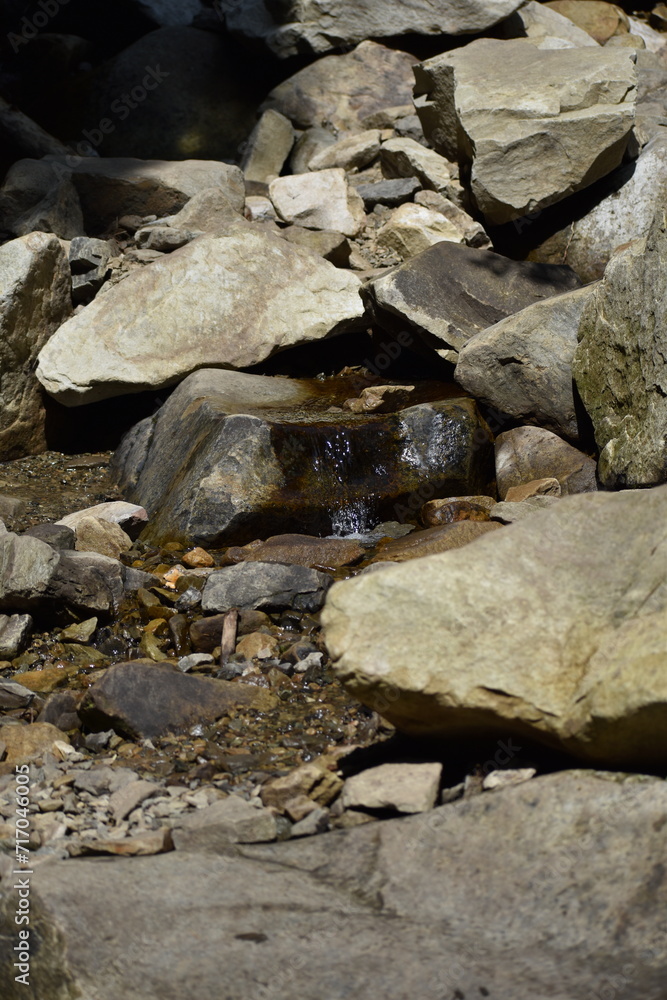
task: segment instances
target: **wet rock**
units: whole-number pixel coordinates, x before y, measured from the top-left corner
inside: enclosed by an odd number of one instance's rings
[[[461,350],[455,374],[456,380],[476,398],[525,423],[535,424],[575,441],[579,439],[579,427],[573,390],[572,366],[582,312],[594,293],[594,288],[585,287],[531,305],[473,336]]]
[[[323,57],[297,72],[272,90],[262,105],[262,109],[272,108],[283,114],[298,128],[322,127],[323,122],[338,130],[350,130],[361,127],[362,118],[393,104],[407,104],[412,102],[413,72],[414,57],[405,52],[394,50],[370,41],[364,41],[347,54]]]
[[[417,106],[425,133],[439,152],[461,161],[474,201],[489,222],[500,225],[546,207],[587,186],[616,168],[623,158],[633,124],[636,89],[635,55],[628,49],[572,48],[542,51],[529,41],[480,39],[463,48],[432,58],[417,68]],[[509,62],[514,69],[510,76],[505,70]]]
[[[275,840],[277,835],[276,821],[274,816],[268,809],[258,808],[237,795],[231,795],[203,809],[199,809],[192,815],[185,818],[180,826],[173,831],[174,844],[177,850],[195,853],[215,853],[233,843],[255,843]]]
[[[230,7],[225,19],[231,31],[253,38],[261,38],[272,51],[283,58],[306,52],[320,53],[368,39],[397,36],[406,34],[445,35],[474,34],[485,30],[509,15],[520,5],[520,0],[483,0],[463,6],[453,0],[444,0],[435,6],[423,0],[410,0],[399,5],[383,2],[362,6],[350,0],[341,0],[336,6],[327,8],[312,0],[274,5],[261,0],[253,0],[249,3]]]
[[[364,293],[379,324],[388,330],[410,328],[424,337],[443,358],[456,361],[458,352],[473,335],[531,304],[577,287],[580,281],[568,267],[509,260],[490,251],[441,242],[365,286]]]
[[[319,170],[310,173],[280,177],[269,184],[269,196],[280,218],[286,222],[299,224],[307,228],[338,231],[348,236],[356,236],[364,226],[365,216],[362,200],[354,188],[348,186],[343,168]]]
[[[487,520],[483,522],[466,520],[450,524],[444,524],[411,533],[408,537],[383,544],[371,561],[371,564],[387,561],[402,562],[444,552],[465,546],[498,527]]]
[[[30,615],[15,615],[9,616],[0,614],[0,660],[10,660],[19,655],[28,643],[32,631],[33,621]]]
[[[430,501],[423,505],[420,512],[420,517],[424,527],[433,527],[444,524],[454,523],[465,520],[484,522],[488,520],[489,511],[496,502],[492,497],[482,496],[477,497],[443,498]]]
[[[315,421],[299,408],[312,396],[305,382],[204,369],[191,376],[175,390],[156,418],[139,423],[125,438],[113,460],[113,469],[125,496],[142,502],[152,518],[143,538],[164,541],[178,539],[207,546],[248,541],[271,532],[347,533],[376,524],[382,517],[399,517],[406,502],[423,486],[446,495],[482,492],[490,480],[488,432],[473,402],[464,398],[417,405],[383,417],[345,414]]]
[[[365,547],[353,539],[335,538],[318,538],[310,535],[286,534],[270,537],[264,541],[254,542],[242,547],[231,546],[227,551],[227,558],[234,562],[255,561],[306,566],[317,569],[335,569],[358,562],[366,551]]]
[[[439,790],[442,767],[441,763],[410,764],[401,763],[397,764],[385,764],[370,768],[347,779],[341,797],[341,803],[344,808],[387,809],[403,813],[419,813],[428,811],[435,806]]]
[[[6,749],[5,764],[22,764],[41,756],[45,753],[52,753],[55,742],[69,745],[70,741],[66,734],[47,722],[37,722],[25,725],[15,723],[6,723],[0,727],[0,743],[4,744]]]
[[[182,560],[185,565],[193,568],[208,567],[212,567],[215,561],[210,554],[200,547],[197,547],[185,553]]]
[[[369,386],[362,390],[359,396],[344,401],[343,406],[346,409],[356,413],[389,413],[408,406],[413,399],[416,387],[408,385],[378,385],[376,386]]]
[[[596,461],[546,429],[528,426],[523,426],[499,434],[496,440],[496,474],[499,497],[504,500],[510,488],[524,485],[538,479],[553,478],[558,480],[563,495],[597,491]]]
[[[667,317],[664,304],[667,291],[664,272],[667,255],[667,223],[664,209],[659,209],[647,237],[614,256],[608,265],[603,279],[582,314],[574,366],[574,377],[584,405],[592,420],[599,449],[599,479],[604,486],[612,488],[653,485],[667,481]]]
[[[316,611],[322,606],[326,592],[334,579],[329,575],[303,566],[292,566],[273,563],[245,562],[213,572],[208,578],[202,596],[202,607],[204,611],[222,612],[232,608],[279,610],[290,607],[304,611]]]
[[[241,164],[246,181],[268,183],[279,176],[295,142],[295,132],[289,119],[275,110],[269,109],[263,113],[246,142]]]
[[[369,211],[373,209],[377,203],[392,207],[396,207],[405,202],[410,201],[413,196],[421,187],[421,183],[418,178],[414,177],[387,179],[382,181],[360,184],[356,186],[357,193],[363,198],[365,210]]]
[[[55,575],[59,561],[59,554],[44,542],[29,536],[18,536],[8,532],[0,535],[0,610],[12,612],[31,612],[40,608],[47,594],[48,588]]]
[[[274,658],[279,656],[279,644],[277,639],[273,636],[259,632],[255,632],[242,637],[236,645],[236,653],[248,660],[255,658],[260,659],[265,659]]]
[[[91,728],[97,729],[110,727],[136,738],[152,738],[169,732],[174,733],[182,732],[195,724],[211,722],[227,713],[231,708],[267,712],[277,704],[276,696],[261,687],[205,678],[192,677],[182,673],[175,664],[135,660],[128,663],[114,665],[88,690],[89,697],[80,710],[81,716]]]
[[[484,995],[530,1000],[537,996],[578,997],[582,983],[600,993],[622,988],[623,1000],[643,1000],[660,992],[666,974],[661,923],[664,909],[659,889],[652,888],[664,856],[663,818],[667,805],[667,791],[660,779],[571,771],[545,776],[499,792],[445,805],[434,811],[295,842],[229,847],[224,858],[180,852],[131,861],[88,859],[50,861],[33,881],[33,907],[40,913],[44,944],[31,955],[31,984],[50,983],[62,975],[84,996],[95,988],[101,1000],[128,1000],[143,991],[146,996],[164,995],[165,967],[173,990],[183,993],[195,979],[201,1000],[219,1000],[221,980],[234,982],[238,998],[257,993],[258,960],[277,1000],[290,1000],[296,988],[303,1000],[334,998],[344,969],[345,990],[363,996],[370,978],[381,977],[385,1000],[428,995],[436,981],[448,994]],[[14,935],[15,898],[8,892],[1,912],[3,934]],[[107,923],[115,929],[114,946],[89,930]],[[26,990],[10,976],[8,1000],[17,1000]],[[289,909],[290,919],[276,925],[276,900]],[[489,899],[504,899],[507,908],[489,907]],[[478,882],[484,871],[484,892],[470,891]],[[369,898],[369,885],[381,894]]]
[[[354,133],[341,139],[315,154],[308,162],[308,169],[314,171],[332,168],[342,168],[347,171],[363,169],[375,160],[380,150],[380,131],[376,129],[370,129],[362,132]]]
[[[210,653],[220,645],[223,625],[226,615],[220,614],[198,620],[192,623],[189,634],[192,646],[196,653]],[[263,612],[250,609],[240,609],[237,627],[237,635],[249,634],[263,627],[271,625],[271,619]]]
[[[34,365],[39,352],[54,332],[71,315],[70,281],[66,255],[58,239],[52,235],[33,233],[0,246],[0,462],[42,452],[46,449],[45,411],[40,387],[34,376]]]
[[[41,352],[38,377],[50,394],[70,406],[121,394],[174,384],[193,370],[207,364],[233,368],[250,366],[284,348],[359,327],[363,313],[357,278],[249,224],[241,221],[230,225],[225,236],[206,235],[123,280],[58,330]],[[219,315],[226,314],[224,330],[219,329]],[[140,316],[136,313],[136,301],[144,303]],[[245,336],[236,335],[242,327]]]
[[[667,487],[650,490],[591,494],[551,501],[554,506],[460,552],[450,552],[421,564],[408,564],[333,586],[323,613],[327,644],[339,677],[358,698],[385,715],[397,727],[412,734],[448,736],[510,734],[519,740],[529,736],[595,762],[661,767],[667,755],[664,721],[664,681],[658,665],[665,640],[665,557],[662,525],[667,504]],[[410,621],[409,637],[402,623]]]

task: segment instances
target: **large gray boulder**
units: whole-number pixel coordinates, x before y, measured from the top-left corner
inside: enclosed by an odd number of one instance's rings
[[[516,1000],[661,999],[667,974],[662,875],[667,787],[658,779],[573,771],[541,777],[521,785],[444,806],[430,812],[297,841],[264,845],[231,845],[218,837],[220,854],[181,852],[138,858],[78,858],[41,864],[31,878],[31,903],[40,947],[31,949],[29,989],[36,1000],[52,1000],[56,983],[62,997],[82,996],[105,1000],[181,1000],[196,983],[199,1000],[294,1000],[331,1000],[380,995],[386,1000],[488,996]],[[7,944],[0,959],[7,1000],[21,1000],[27,990],[14,979],[16,876],[8,874],[1,896],[0,927]]]
[[[330,575],[307,567],[264,562],[244,562],[212,572],[207,579],[202,595],[202,609],[206,612],[222,612],[233,608],[279,610],[292,607],[299,610],[311,612],[320,610],[326,593],[333,580]]]
[[[323,53],[337,47],[356,43],[371,38],[387,38],[404,34],[445,35],[475,34],[484,31],[512,13],[522,4],[523,0],[468,0],[464,4],[457,0],[404,0],[400,3],[383,0],[360,2],[356,0],[339,0],[324,4],[315,0],[252,0],[248,3],[231,3],[226,6],[226,23],[231,30],[250,38],[262,38],[269,48],[283,58],[305,52]]]
[[[603,278],[583,312],[579,330],[580,341],[574,359],[574,377],[583,402],[592,420],[600,453],[598,472],[602,484],[609,487],[653,485],[667,481],[667,232],[666,211],[663,207],[657,213],[646,238],[635,242],[612,258]]]
[[[460,161],[475,204],[490,223],[501,224],[549,206],[599,179],[621,164],[633,126],[636,89],[635,53],[629,48],[572,48],[543,51],[527,40],[502,41],[482,38],[462,48],[432,58],[416,68],[417,107],[425,133],[440,153]]]
[[[664,766],[667,759],[667,675],[663,667],[667,636],[667,488],[562,498],[547,509],[459,549],[333,585],[323,612],[327,644],[338,676],[355,696],[384,715],[402,731],[421,736],[458,737],[483,735],[537,739],[597,763]]]
[[[0,462],[45,451],[46,445],[43,393],[34,373],[37,356],[52,334],[71,314],[71,276],[66,254],[57,238],[52,235],[34,233],[4,244],[0,249]]]
[[[256,364],[282,349],[360,327],[364,309],[359,294],[359,279],[308,252],[241,220],[230,222],[226,230],[201,237],[120,282],[61,327],[40,355],[37,377],[52,396],[67,405],[77,405],[127,393],[172,385],[202,366],[241,368]]]
[[[455,374],[456,381],[476,398],[525,423],[533,423],[576,441],[580,435],[573,391],[572,366],[581,315],[594,290],[588,286],[529,306],[472,337],[460,352]]]
[[[317,409],[312,387],[302,381],[205,369],[190,376],[174,392],[155,417],[141,422],[127,435],[113,459],[112,470],[126,499],[140,501],[151,517],[143,537],[164,541],[178,539],[204,545],[239,543],[276,532],[347,533],[372,527],[385,518],[394,518],[418,488],[433,490],[428,495],[483,494],[493,476],[490,437],[473,401],[461,398],[421,404],[382,415],[328,414],[326,397]]]
[[[444,359],[456,362],[459,351],[471,337],[508,316],[534,303],[580,286],[579,280],[569,267],[511,260],[493,252],[442,241],[370,282],[364,288],[364,294],[377,322],[391,332],[399,332],[407,327],[420,335]]]

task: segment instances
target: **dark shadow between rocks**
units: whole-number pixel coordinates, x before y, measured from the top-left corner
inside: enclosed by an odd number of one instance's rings
[[[122,438],[136,423],[157,411],[169,396],[175,387],[169,387],[158,391],[154,390],[120,396],[76,407],[67,407],[44,394],[46,412],[45,421],[46,440],[48,449],[69,454],[115,450]]]

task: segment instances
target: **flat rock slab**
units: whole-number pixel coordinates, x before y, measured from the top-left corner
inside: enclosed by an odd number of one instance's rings
[[[357,562],[363,557],[366,548],[355,540],[340,538],[319,538],[315,536],[295,534],[285,534],[271,537],[263,541],[257,541],[241,547],[235,546],[228,548],[226,556],[234,562],[244,562],[255,561],[305,566],[317,569],[334,569]]]
[[[271,841],[276,838],[277,828],[274,814],[266,808],[259,808],[252,805],[240,796],[233,794],[203,809],[199,809],[192,815],[185,818],[180,826],[173,834],[174,844],[177,850],[195,853],[224,851],[225,847],[232,843],[253,843]]]
[[[455,523],[438,525],[414,532],[404,538],[393,540],[379,546],[378,553],[372,558],[371,563],[386,561],[404,562],[413,559],[421,558],[464,546],[496,529],[497,525],[490,523],[488,517],[483,521],[463,520]]]
[[[207,366],[235,369],[254,365],[282,349],[358,328],[363,315],[358,277],[241,220],[230,223],[226,232],[206,235],[123,280],[60,328],[41,351],[37,376],[49,393],[65,405],[78,405],[131,392],[173,385],[195,370]]]
[[[187,676],[179,671],[175,664],[139,660],[115,665],[109,668],[101,679],[90,688],[87,704],[80,710],[90,726],[104,730],[113,728],[137,738],[150,738],[165,734],[182,732],[194,724],[215,721],[231,709],[268,712],[278,704],[276,696],[264,689],[248,685],[220,680]]]
[[[426,812],[434,807],[439,790],[442,767],[441,763],[411,764],[400,763],[380,765],[366,770],[347,779],[341,797],[342,805],[346,808],[381,809],[391,809],[404,813],[415,813]]]
[[[456,360],[457,353],[472,336],[531,304],[580,286],[580,281],[569,267],[510,260],[492,252],[446,242],[440,242],[366,285],[364,293],[378,323],[391,331],[404,330],[406,326],[420,334],[437,353],[449,360]]]
[[[179,852],[147,858],[74,859],[41,865],[31,879],[32,933],[41,946],[32,950],[30,984],[35,1000],[51,1000],[57,982],[63,997],[94,996],[99,1000],[181,1000],[196,983],[199,1000],[220,1000],[222,982],[226,1000],[294,1000],[336,1000],[381,994],[387,1000],[451,996],[567,1000],[609,995],[622,984],[622,1000],[659,1000],[667,977],[664,880],[664,816],[667,809],[667,787],[660,781],[567,771],[442,807],[434,811],[295,842],[228,847],[224,856]],[[15,939],[16,892],[7,888],[0,909],[0,927],[8,940]],[[7,1000],[22,1000],[27,990],[14,980],[11,948],[1,956]]]
[[[552,506],[467,547],[333,585],[322,616],[328,646],[338,678],[364,703],[381,711],[398,729],[415,735],[449,737],[513,734],[533,738],[598,763],[664,767],[667,756],[667,678],[663,667],[667,636],[667,486],[647,490],[589,494],[552,500]]]
[[[206,582],[202,595],[202,610],[220,612],[233,608],[279,610],[291,607],[303,611],[316,611],[322,606],[326,593],[334,578],[325,573],[299,565],[285,565],[276,563],[243,562],[211,573]]]

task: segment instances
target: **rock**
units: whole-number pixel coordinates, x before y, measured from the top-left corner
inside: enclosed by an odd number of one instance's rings
[[[388,413],[404,408],[414,401],[416,387],[407,385],[377,385],[364,388],[358,397],[345,400],[343,404],[344,408],[356,413]]]
[[[508,502],[498,502],[489,513],[491,521],[497,521],[503,524],[509,524],[521,521],[549,507],[558,501],[558,497],[553,495],[536,495],[520,501]]]
[[[667,223],[664,209],[658,209],[646,239],[635,242],[612,258],[582,315],[573,373],[579,393],[592,421],[600,453],[598,471],[601,485],[611,488],[645,486],[665,482],[667,478],[667,318],[663,299],[667,291],[663,272],[667,255]]]
[[[458,193],[457,179],[457,166],[434,151],[409,138],[394,138],[382,144],[380,157],[383,172],[386,178],[408,178],[416,175],[424,187],[454,198]]]
[[[9,532],[0,535],[0,611],[17,612],[32,612],[39,609],[47,593],[47,589],[53,578],[59,562],[59,555],[48,544],[30,536],[18,536]]]
[[[350,254],[350,244],[348,240],[342,233],[324,230],[310,230],[298,225],[291,225],[282,229],[279,234],[282,238],[303,248],[318,254],[335,265],[342,267],[348,265]]]
[[[22,709],[27,707],[33,703],[38,702],[33,691],[23,685],[11,680],[3,679],[0,682],[0,708],[4,711],[12,710],[17,708]],[[40,721],[48,721],[42,720],[40,716]]]
[[[219,614],[193,622],[190,628],[190,638],[193,649],[198,653],[210,653],[221,644],[221,637],[225,614]],[[269,616],[260,611],[247,609],[239,611],[237,634],[242,635],[249,634],[261,628],[272,624]]]
[[[444,524],[411,533],[408,537],[391,541],[379,547],[378,552],[371,560],[371,564],[388,561],[402,562],[443,552],[466,545],[499,527],[487,520],[483,522],[466,520],[450,524]]]
[[[495,770],[485,775],[482,786],[484,791],[493,791],[519,784],[534,778],[537,772],[535,768],[521,768],[517,769]]]
[[[66,734],[48,723],[40,722],[26,725],[10,723],[0,726],[0,743],[4,744],[6,750],[5,763],[12,764],[22,764],[41,756],[46,753],[52,753],[54,742],[63,742],[69,746],[70,742]]]
[[[242,221],[230,224],[224,235],[207,235],[130,276],[61,327],[41,353],[37,376],[52,396],[67,405],[76,405],[130,392],[173,385],[195,369],[211,364],[232,368],[251,366],[283,348],[358,327],[363,315],[358,278]],[[219,316],[225,314],[225,327],[220,331]],[[144,305],[137,316],[136,301]]]
[[[616,168],[624,156],[633,123],[636,87],[635,54],[627,49],[575,48],[542,51],[525,39],[506,41],[480,39],[460,49],[433,58],[417,67],[416,103],[425,134],[439,152],[460,160],[475,204],[489,222],[497,224],[515,220],[546,207],[587,186]],[[510,78],[505,71],[509,62],[514,67]]]
[[[241,163],[246,181],[269,183],[281,174],[283,167],[291,152],[295,139],[295,132],[289,119],[275,110],[269,109],[264,112],[247,140]]]
[[[382,181],[360,184],[356,186],[357,193],[363,198],[365,210],[370,211],[379,203],[391,207],[395,207],[409,201],[421,187],[421,183],[417,177],[406,177],[404,178],[387,179]]]
[[[463,233],[463,240],[467,245],[481,249],[491,249],[491,242],[483,227],[455,203],[443,195],[431,190],[422,190],[415,195],[415,203],[431,209],[448,218]]]
[[[378,323],[389,331],[409,328],[426,337],[429,345],[435,344],[436,352],[445,359],[455,361],[459,351],[473,335],[531,304],[578,286],[579,281],[569,267],[554,265],[542,265],[507,259],[491,252],[445,242],[441,242],[364,286],[364,294]]]
[[[51,233],[67,241],[84,234],[84,224],[81,206],[77,192],[67,172],[56,173],[50,163],[44,160],[24,159],[12,164],[5,177],[0,193],[0,228],[17,236],[26,236],[35,231]]]
[[[547,430],[524,425],[499,434],[496,439],[496,474],[499,497],[504,500],[510,488],[532,483],[536,479],[557,478],[563,495],[597,491],[596,464],[594,460]]]
[[[160,791],[160,786],[154,782],[145,780],[131,781],[114,791],[109,799],[109,809],[113,816],[116,823],[120,823],[124,819],[139,805]]]
[[[218,233],[225,233],[231,221],[238,221],[244,207],[234,193],[221,186],[213,186],[202,190],[192,196],[181,210],[170,218],[170,225],[179,232],[192,234],[197,232]]]
[[[321,759],[301,765],[286,775],[271,780],[262,785],[259,793],[263,804],[282,812],[296,799],[305,796],[317,805],[327,806],[337,797],[343,788],[343,781],[334,771],[330,770],[325,761]]]
[[[364,226],[365,218],[362,198],[347,183],[344,171],[341,167],[310,173],[280,177],[272,181],[269,186],[269,195],[278,214],[285,222],[296,223],[312,229],[334,230],[349,236],[357,236]]]
[[[570,20],[581,29],[586,32],[597,42],[601,45],[605,45],[612,36],[628,32],[628,18],[619,6],[599,0],[589,0],[583,5],[577,0],[550,0],[544,5],[549,9],[558,13]]]
[[[435,806],[439,790],[442,768],[441,763],[411,764],[401,763],[397,764],[384,764],[370,768],[347,779],[341,797],[341,803],[344,808],[388,809],[403,813],[419,813],[428,811]]]
[[[144,659],[113,665],[88,691],[88,697],[79,711],[89,727],[97,730],[111,727],[134,738],[141,739],[185,731],[194,724],[205,724],[221,717],[232,709],[267,712],[277,704],[276,696],[267,690],[251,685],[185,675],[172,663],[154,663]]]
[[[29,641],[33,626],[33,621],[31,615],[15,615],[9,616],[0,614],[0,660],[11,660],[21,653]]]
[[[178,229],[171,226],[156,226],[140,229],[135,234],[135,239],[139,247],[164,253],[169,253],[184,246],[199,234],[195,234],[188,230]]]
[[[25,532],[25,535],[34,537],[46,543],[56,550],[66,549],[67,550],[73,550],[75,543],[75,534],[72,529],[64,525],[45,523],[30,526]]]
[[[84,842],[84,850],[93,853],[105,853],[122,856],[149,856],[172,850],[173,846],[171,830],[165,826],[156,830],[145,830],[133,836],[118,838],[95,838]]]
[[[178,387],[156,417],[143,421],[127,435],[113,459],[113,472],[126,498],[141,500],[152,518],[142,538],[161,543],[176,540],[208,547],[250,541],[268,533],[292,531],[326,534],[347,534],[369,528],[385,518],[395,518],[415,496],[419,507],[429,495],[483,492],[491,479],[489,433],[472,400],[452,399],[421,404],[385,416],[344,414],[313,421],[304,405],[310,396],[302,380],[281,379],[205,369],[196,373]]]
[[[352,0],[341,0],[333,7],[323,6],[315,0],[292,0],[276,5],[254,0],[248,4],[231,5],[226,14],[226,22],[231,31],[253,38],[261,38],[274,53],[284,58],[305,52],[320,53],[368,39],[397,36],[406,34],[445,35],[475,34],[483,31],[510,15],[520,4],[521,0],[482,0],[462,5],[454,0],[443,0],[435,5],[427,0],[409,0],[398,5],[387,2],[360,5]]]
[[[570,47],[594,46],[598,43],[587,32],[547,4],[530,0],[498,26],[499,33],[506,38],[526,37],[534,44],[543,49],[565,48]]]
[[[84,618],[93,615],[108,616],[119,609],[124,591],[123,567],[117,560],[95,552],[61,551],[54,572],[50,578],[46,592],[47,609],[54,613],[68,609],[75,614]]]
[[[392,250],[403,260],[409,260],[437,243],[444,241],[455,243],[463,243],[463,234],[453,223],[444,216],[425,207],[414,204],[404,204],[395,210],[388,222],[379,230],[376,239],[378,246]]]
[[[180,25],[161,28],[140,37],[100,69],[94,94],[89,106],[89,120],[100,124],[84,134],[103,158],[123,155],[160,159],[235,159],[239,145],[249,134],[254,123],[255,109],[274,79],[268,68],[256,62],[250,72],[245,54],[228,39],[218,34]],[[86,142],[78,144],[77,153],[86,155]]]
[[[148,518],[146,510],[141,506],[123,501],[109,501],[68,514],[56,523],[57,526],[64,526],[76,531],[80,523],[91,516],[102,519],[117,525],[131,538],[136,538],[147,524]]]
[[[76,551],[97,553],[117,560],[121,553],[128,551],[132,546],[132,541],[119,525],[99,517],[89,515],[81,518],[77,521],[75,533],[76,537],[75,546]]]
[[[378,575],[361,576],[332,587],[323,616],[327,643],[337,674],[355,696],[382,713],[401,730],[414,734],[456,738],[497,734],[540,740],[590,761],[635,766],[660,766],[667,752],[664,735],[664,682],[658,666],[665,641],[665,574],[667,567],[661,533],[667,501],[667,487],[644,491],[584,495],[553,502],[553,507],[474,545],[462,553],[450,552],[418,564],[394,567]]]
[[[360,170],[369,165],[378,156],[380,149],[380,130],[372,129],[347,136],[319,151],[308,161],[308,170],[320,170],[332,168],[342,168],[347,171],[355,169]]]
[[[91,638],[97,629],[98,621],[97,617],[93,617],[82,622],[75,623],[62,630],[59,634],[59,641],[87,643]]]
[[[38,717],[37,721],[41,723],[50,723],[64,732],[79,730],[82,726],[77,710],[80,699],[80,695],[68,690],[53,693],[49,695],[43,708]]]
[[[68,258],[72,275],[72,296],[74,304],[86,304],[91,301],[102,286],[107,276],[107,266],[112,255],[112,246],[106,240],[77,237],[70,242]]]
[[[257,562],[245,562],[215,571],[207,578],[202,597],[202,610],[212,612],[220,612],[235,608],[278,610],[291,607],[303,611],[316,611],[322,606],[326,592],[334,579],[329,575],[306,567]]]
[[[275,87],[261,106],[261,110],[274,109],[290,119],[295,127],[302,129],[322,126],[324,122],[338,131],[359,129],[363,118],[391,104],[407,104],[412,102],[413,75],[412,67],[416,60],[408,53],[394,50],[370,41],[364,41],[351,51],[342,55],[327,56],[312,63]]]
[[[247,660],[255,658],[260,659],[266,659],[279,657],[279,644],[276,638],[270,635],[259,632],[255,632],[242,637],[237,644],[236,648],[236,652]]]
[[[40,914],[43,945],[31,953],[31,983],[49,983],[66,972],[72,990],[104,1000],[164,996],[166,967],[172,992],[184,995],[195,980],[200,1000],[219,1000],[222,980],[234,983],[237,997],[257,995],[258,962],[276,1000],[290,1000],[297,988],[301,1000],[333,1000],[337,991],[359,996],[381,977],[384,1000],[429,996],[435,982],[441,996],[483,996],[529,1000],[546,996],[579,997],[583,988],[610,999],[612,990],[626,1000],[659,997],[667,971],[661,922],[664,911],[661,893],[652,886],[664,857],[664,814],[667,807],[667,789],[659,779],[568,770],[416,815],[298,841],[227,848],[224,858],[176,851],[156,857],[49,860],[30,884],[33,910]],[[2,934],[15,937],[15,894],[7,892],[2,902]],[[10,976],[7,1000],[18,1000],[26,990]],[[114,927],[113,945],[90,927]],[[276,902],[289,911],[290,918],[276,922]],[[506,907],[489,906],[489,900],[505,900]],[[473,891],[483,873],[483,891]]]
[[[488,521],[489,510],[497,503],[492,497],[482,496],[471,497],[453,498],[455,497],[435,499],[424,504],[420,512],[420,519],[425,527],[434,527],[439,525],[455,523],[466,520],[483,522]]]
[[[548,477],[529,482],[518,486],[510,487],[507,491],[505,499],[509,502],[521,502],[534,497],[543,496],[549,496],[560,497],[562,492],[560,482],[554,478]]]
[[[277,835],[276,821],[274,815],[267,809],[255,807],[238,795],[233,794],[184,818],[180,826],[173,833],[174,844],[177,850],[195,853],[217,853],[232,843],[255,843],[275,840]]]
[[[215,560],[210,554],[200,547],[196,547],[183,555],[182,563],[185,565],[192,568],[211,567],[215,565]]]
[[[203,6],[201,0],[134,0],[157,25],[168,26],[180,25],[187,26],[191,25],[195,17],[203,12]]]
[[[358,562],[367,550],[354,539],[336,538],[318,538],[314,536],[295,534],[285,534],[270,537],[264,541],[251,543],[242,547],[231,547],[227,550],[226,557],[234,562],[249,561],[258,561],[268,563],[282,563],[290,565],[299,565],[317,569],[332,570]]]
[[[0,514],[2,518],[2,522],[6,529],[6,523],[11,525],[26,513],[27,507],[26,501],[20,498],[0,495]]]
[[[86,228],[102,231],[112,224],[122,215],[136,214],[142,217],[153,214],[160,218],[179,212],[193,196],[212,187],[219,187],[234,209],[242,212],[245,195],[245,187],[242,173],[238,167],[214,160],[196,159],[175,160],[141,159],[125,156],[121,157],[71,157],[66,160],[49,156],[48,161],[58,178],[71,178],[81,200]]]
[[[594,289],[588,286],[531,305],[474,335],[461,350],[455,374],[456,381],[476,398],[524,423],[536,424],[574,441],[579,439],[579,425],[573,391],[572,362],[577,344],[577,334],[583,310],[594,294]]]
[[[70,278],[66,255],[55,235],[33,233],[4,244],[0,250],[0,461],[7,461],[46,450],[45,413],[41,389],[34,375],[34,365],[40,351],[55,331],[71,315]]]
[[[297,838],[307,836],[312,836],[316,834],[325,832],[329,827],[329,811],[321,807],[317,807],[292,826],[290,833],[290,838]]]

